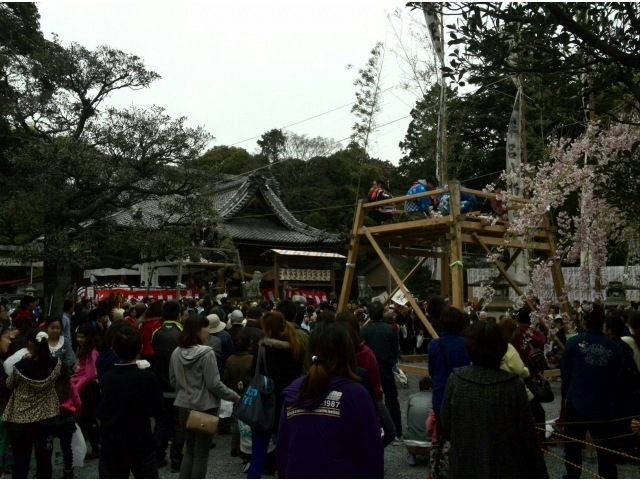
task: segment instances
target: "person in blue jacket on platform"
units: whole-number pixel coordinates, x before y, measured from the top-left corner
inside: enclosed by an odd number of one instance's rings
[[[411,201],[405,201],[405,212],[408,214],[416,212],[424,212],[429,216],[429,212],[434,210],[437,208],[438,202],[437,197],[424,197]],[[428,177],[425,179],[420,179],[408,190],[407,195],[415,195],[436,189],[438,181],[432,177]]]

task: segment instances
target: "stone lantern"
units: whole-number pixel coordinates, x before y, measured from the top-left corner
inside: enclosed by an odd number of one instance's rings
[[[631,304],[626,298],[626,292],[623,283],[618,281],[610,281],[606,290],[606,299],[602,302],[604,306],[609,306],[616,307],[620,305],[627,307]]]

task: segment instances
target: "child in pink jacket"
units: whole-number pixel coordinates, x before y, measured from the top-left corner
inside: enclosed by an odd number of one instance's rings
[[[77,389],[82,405],[82,411],[78,419],[78,423],[81,429],[86,442],[91,445],[91,454],[86,458],[91,459],[99,458],[99,434],[96,416],[100,393],[97,377],[96,361],[99,355],[98,348],[99,343],[97,331],[91,322],[85,322],[79,326],[76,332],[79,347],[77,356],[78,360],[76,371],[71,381]]]
[[[79,417],[81,413],[81,402],[76,385],[71,380],[68,368],[64,368],[56,382],[56,392],[58,396],[60,405],[59,426],[59,432],[60,444],[63,455],[64,469],[64,473],[63,478],[73,478],[73,453],[71,445],[73,434],[76,430],[76,421]]]

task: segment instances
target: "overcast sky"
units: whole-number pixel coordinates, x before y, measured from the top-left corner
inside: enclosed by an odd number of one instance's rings
[[[74,41],[90,48],[106,44],[142,58],[150,69],[160,74],[162,78],[145,91],[116,92],[109,102],[117,106],[147,106],[155,104],[165,107],[171,116],[187,116],[191,125],[203,125],[216,139],[212,145],[238,145],[252,152],[257,148],[256,139],[237,143],[275,128],[280,128],[344,105],[354,101],[357,70],[348,70],[346,65],[363,66],[377,41],[387,42],[389,48],[396,43],[386,15],[400,7],[406,17],[423,21],[422,12],[408,12],[403,2],[313,2],[135,3],[96,2],[70,3],[39,3],[42,30],[49,39],[56,32],[64,44]],[[333,138],[339,140],[349,136],[355,119],[348,106],[288,129],[297,133]],[[371,154],[396,163],[401,156],[397,143],[403,139],[409,122],[408,118],[381,128]],[[380,125],[409,115],[416,97],[398,88],[384,94],[382,112],[377,120]],[[401,75],[395,55],[387,51],[382,88],[393,87],[401,81]]]

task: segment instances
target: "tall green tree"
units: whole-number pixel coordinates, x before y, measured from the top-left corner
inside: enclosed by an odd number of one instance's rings
[[[257,143],[260,148],[260,154],[267,159],[268,163],[274,163],[281,159],[284,152],[286,141],[286,137],[281,129],[272,129],[261,136]]]
[[[384,62],[386,49],[384,43],[378,42],[370,52],[371,56],[364,67],[358,70],[358,76],[354,82],[356,88],[356,101],[352,107],[351,112],[356,116],[356,122],[352,128],[351,142],[360,146],[362,153],[359,163],[355,200],[356,204],[360,196],[363,169],[369,159],[368,152],[371,144],[375,142],[375,132],[377,128],[377,117],[382,110],[381,99],[382,91]]]
[[[243,148],[222,145],[216,146],[209,150],[203,155],[192,163],[192,167],[213,173],[218,173],[238,175],[266,166],[268,163],[265,157],[261,155],[253,155]]]
[[[640,113],[640,6],[633,2],[596,2],[536,3],[532,2],[510,3],[491,2],[485,3],[458,2],[446,4],[447,13],[456,15],[459,20],[455,24],[447,25],[450,38],[449,45],[453,50],[449,75],[458,82],[468,79],[496,81],[506,75],[534,75],[544,78],[548,89],[557,91],[563,88],[564,98],[579,97],[585,93],[583,82],[588,76],[593,84],[588,89],[595,95],[595,114],[601,118],[608,117],[616,121],[634,121],[624,113]]]
[[[0,106],[5,132],[20,140],[5,152],[5,174],[1,181],[5,202],[0,212],[2,242],[23,246],[22,254],[44,261],[45,291],[47,298],[54,297],[53,313],[61,314],[62,303],[71,283],[73,270],[114,264],[133,263],[182,254],[188,241],[187,227],[199,218],[214,217],[215,213],[202,189],[207,184],[186,167],[200,156],[212,138],[204,129],[188,127],[185,118],[172,119],[159,107],[103,108],[104,99],[120,90],[148,88],[160,75],[146,68],[140,58],[106,46],[91,50],[74,43],[64,47],[57,39],[52,42],[40,40],[20,56],[3,47],[2,79]],[[2,16],[11,18],[5,5],[0,10]],[[33,10],[28,10],[31,25],[35,27]]]
[[[316,137],[311,137],[306,134],[296,134],[295,132],[288,131],[284,132],[285,138],[284,150],[282,154],[283,158],[297,159],[306,161],[312,158],[322,156],[327,156],[341,149],[341,145],[332,138]]]
[[[464,181],[466,186],[480,188],[498,177],[505,166],[507,123],[513,107],[514,88],[507,82],[466,95],[459,96],[456,90],[450,88],[447,93],[447,146],[450,178]],[[405,155],[399,162],[399,172],[410,182],[435,174],[438,112],[440,86],[436,85],[430,89],[424,99],[418,102],[411,113],[413,117],[404,140],[399,145]]]

